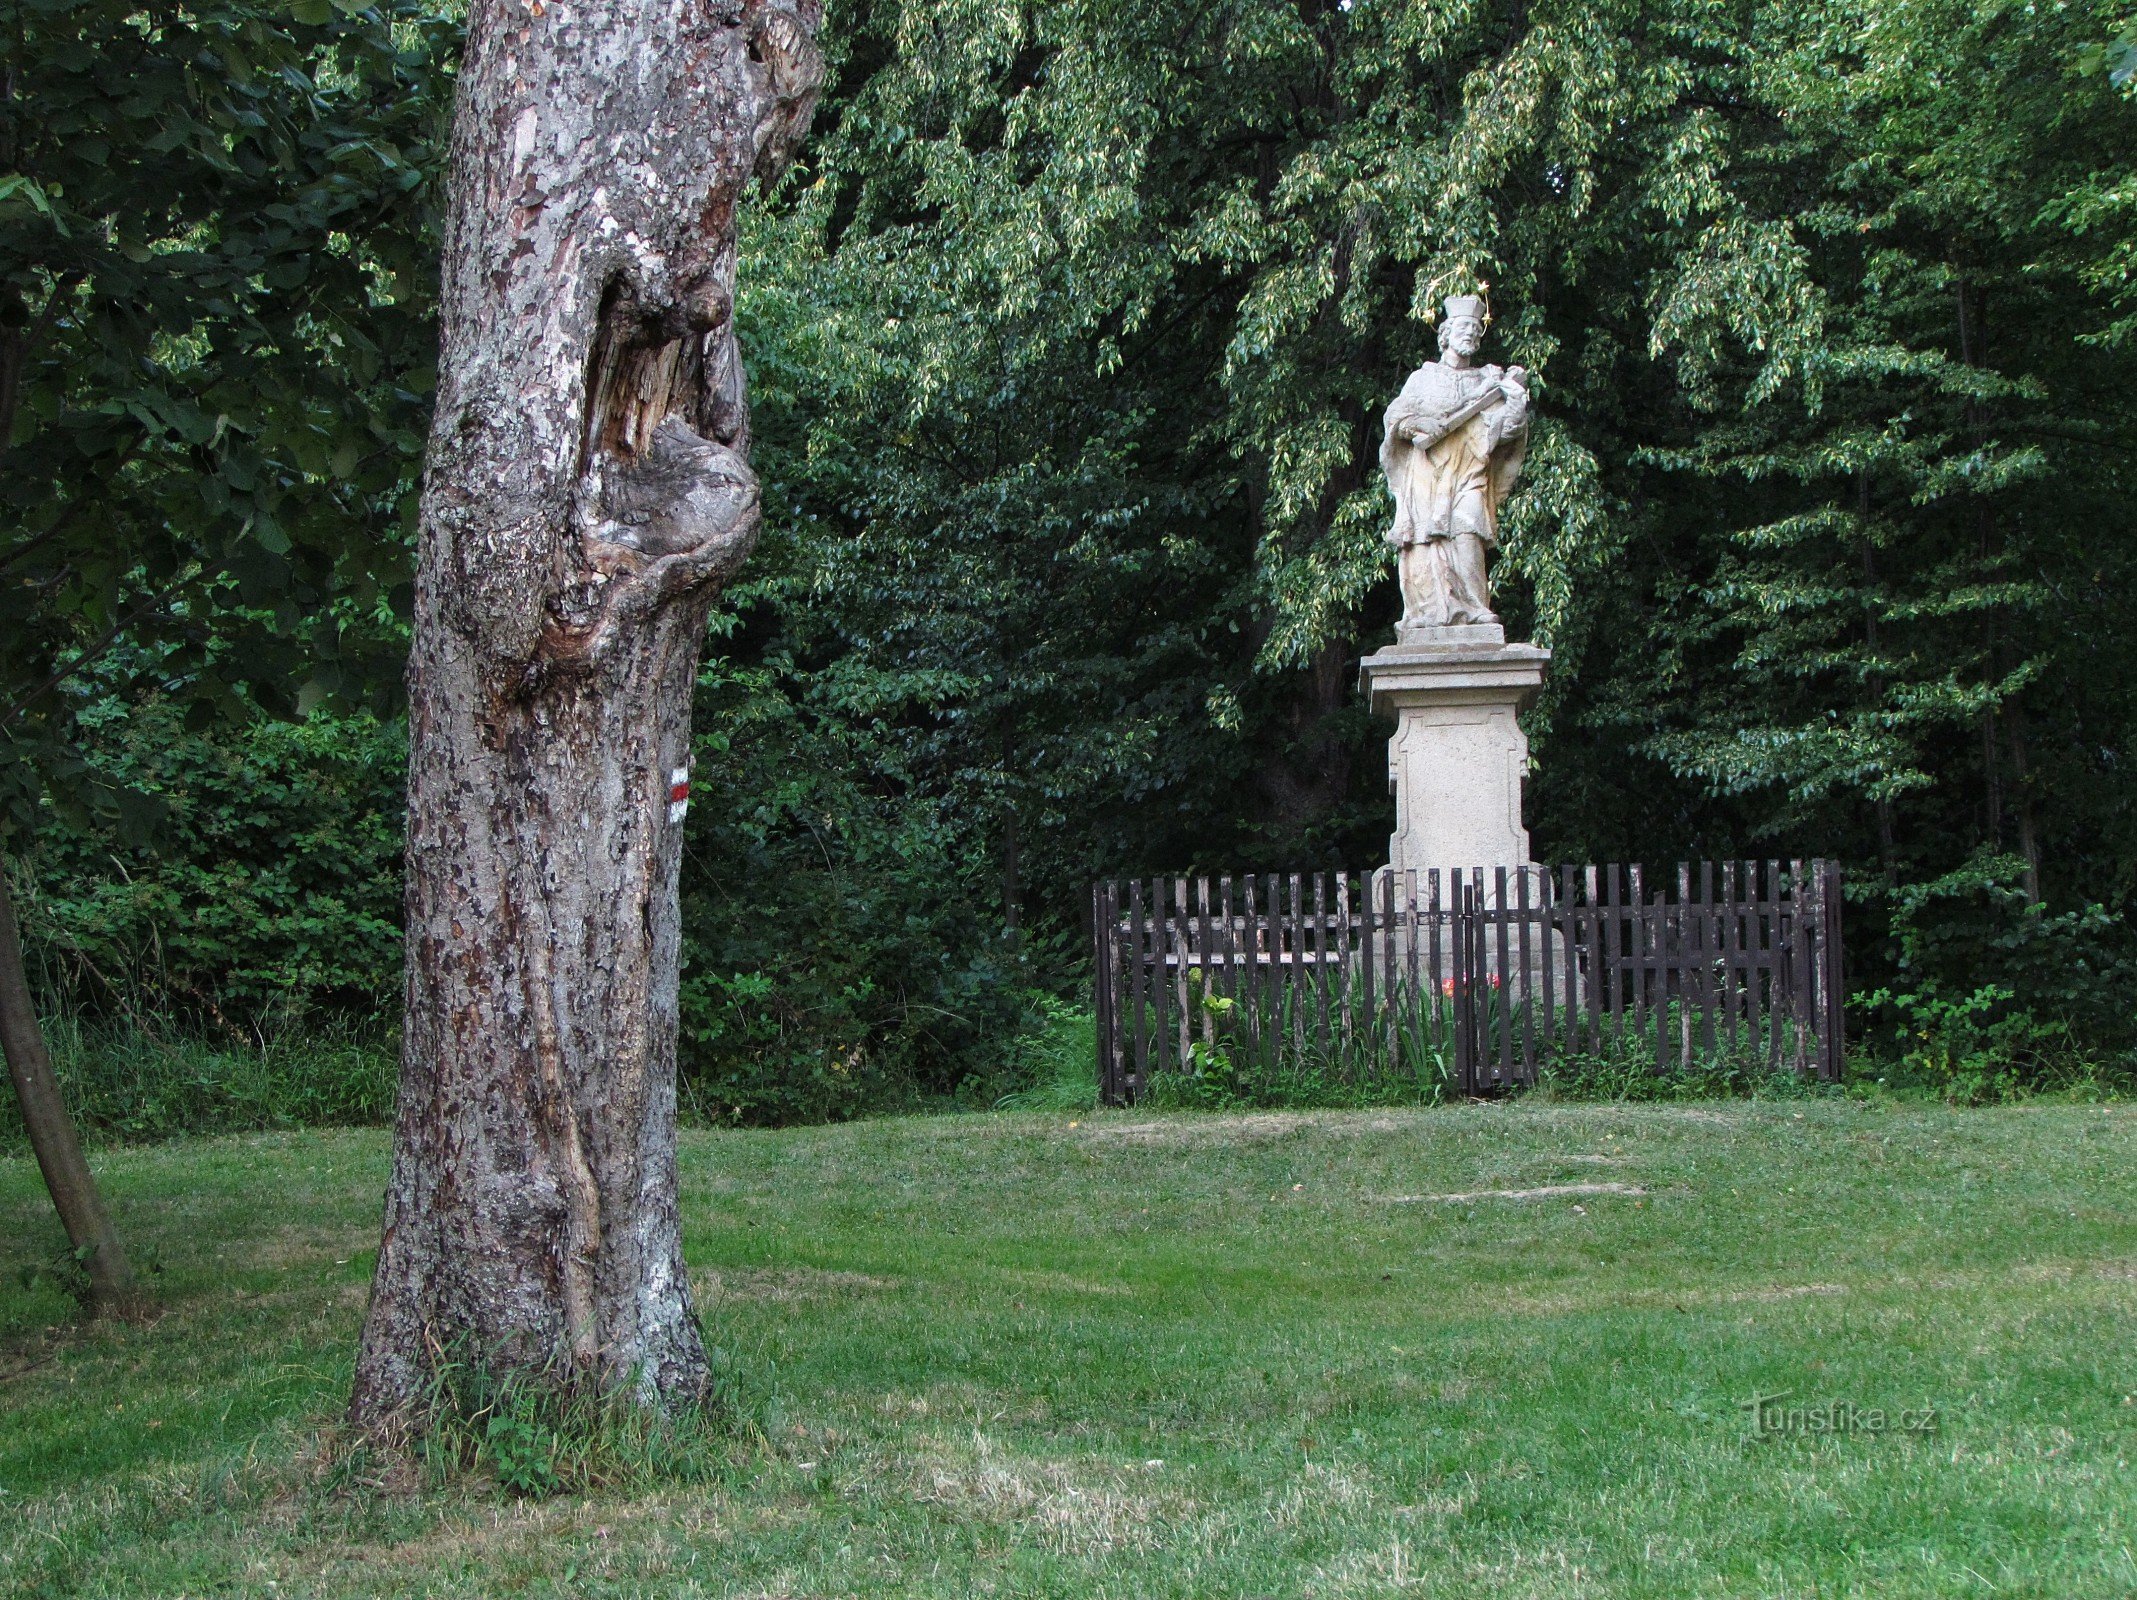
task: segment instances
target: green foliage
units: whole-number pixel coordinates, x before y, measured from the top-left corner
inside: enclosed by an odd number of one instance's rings
[[[820,1119],[929,1098],[981,1103],[1049,1081],[1015,1056],[1058,1024],[1032,997],[1074,986],[1087,882],[1118,872],[1368,864],[1386,836],[1379,728],[1357,703],[1351,664],[1394,620],[1376,454],[1379,408],[1430,348],[1441,294],[1486,289],[1495,356],[1532,369],[1541,416],[1498,575],[1507,618],[1556,652],[1535,714],[1529,826],[1547,860],[1829,855],[1850,864],[1849,943],[1867,1058],[1900,1076],[1908,1005],[1948,1034],[2006,1026],[2022,1084],[2114,1069],[2131,1051],[2137,832],[2122,779],[2137,721],[2137,565],[2128,464],[2137,450],[2137,129],[2126,6],[1620,0],[1431,7],[1234,0],[1181,12],[1108,0],[858,0],[830,7],[833,82],[803,164],[746,222],[740,300],[768,522],[745,584],[728,595],[699,699],[698,797],[686,836],[685,1094],[707,1119]],[[37,0],[21,9],[0,187],[0,332],[16,382],[0,491],[0,777],[13,839],[35,822],[33,916],[55,993],[216,1021],[391,1006],[394,735],[362,721],[308,724],[296,748],[204,719],[393,697],[405,521],[429,385],[433,192],[455,19],[444,10],[229,3],[173,14]],[[296,785],[325,774],[332,792],[315,826],[298,816]]]
[[[1459,1097],[1453,1049],[1454,1007],[1451,998],[1435,997],[1421,1006],[1407,1001],[1384,1019],[1378,1036],[1360,1027],[1347,1038],[1334,1028],[1324,1040],[1313,1016],[1297,1017],[1289,998],[1257,1006],[1252,1022],[1235,999],[1202,991],[1198,972],[1190,975],[1195,1007],[1188,1060],[1181,1069],[1152,1072],[1147,1098],[1155,1106],[1202,1109],[1441,1105]],[[1511,1091],[1558,1101],[1669,1102],[1741,1097],[1800,1098],[1822,1090],[1786,1066],[1775,1068],[1759,1044],[1746,1038],[1733,1048],[1725,1038],[1701,1049],[1674,1006],[1659,1022],[1673,1049],[1667,1064],[1657,1067],[1654,1021],[1611,1029],[1600,1042],[1584,1040],[1578,1049],[1543,1049],[1534,1088]],[[1495,1060],[1503,1044],[1517,1058],[1530,1019],[1525,1007],[1491,1004],[1481,1018],[1484,1056]]]
[[[2030,1015],[2008,1009],[2014,993],[2007,988],[1989,984],[1963,997],[1947,1000],[1934,992],[1880,991],[1864,998],[1865,1005],[1888,1005],[1899,1015],[1897,1067],[1904,1081],[1925,1082],[1951,1103],[1965,1105],[2008,1102],[2018,1098],[2025,1083],[2027,1058],[2035,1054],[2041,1029]]]
[[[1732,1051],[1723,1041],[1711,1050],[1694,1049],[1688,1061],[1675,1061],[1658,1071],[1651,1028],[1636,1036],[1630,1031],[1605,1038],[1600,1047],[1591,1044],[1578,1051],[1549,1057],[1541,1063],[1534,1094],[1545,1100],[1572,1102],[1664,1103],[1737,1098],[1800,1100],[1834,1092],[1814,1079],[1798,1075],[1790,1066],[1773,1067],[1769,1056],[1749,1042]],[[1674,1014],[1665,1021],[1665,1032],[1676,1033],[1682,1021]]]
[[[1027,1085],[998,1099],[995,1109],[1069,1112],[1093,1110],[1097,1104],[1095,1015],[1085,1008],[1048,996],[1034,996],[1032,1019],[1012,1055],[1011,1076]]]
[[[2114,775],[2133,723],[2127,459],[2137,433],[2126,360],[2128,193],[2137,123],[2113,82],[2074,67],[2127,19],[2110,6],[1978,9],[1948,0],[1722,9],[1657,0],[1463,8],[1222,6],[1178,14],[1114,3],[993,8],[911,1],[832,11],[840,77],[807,166],[753,236],[743,298],[759,360],[777,561],[806,583],[763,624],[911,752],[904,781],[963,800],[962,823],[1020,858],[1029,897],[1065,924],[1090,873],[1377,853],[1377,733],[1348,704],[1347,660],[1382,639],[1393,612],[1374,453],[1379,406],[1426,353],[1439,296],[1489,285],[1498,354],[1532,369],[1544,421],[1510,516],[1501,584],[1509,616],[1558,652],[1535,734],[1532,829],[1551,859],[1830,854],[1854,864],[1851,943],[1868,985],[1898,976],[1904,896],[1986,857],[2013,857],[2049,920],[2105,906],[2088,939],[2128,947],[2119,916],[2137,854]],[[2028,1003],[2062,1016],[2077,1002],[2033,987],[2052,962],[2012,979]],[[2130,1020],[2098,1008],[2072,1024],[2127,1044]]]
[[[154,844],[132,843],[116,823],[50,821],[16,877],[33,972],[48,1005],[61,1080],[86,1128],[113,1138],[385,1118],[391,1111],[390,1035],[400,986],[399,882],[405,729],[360,715],[187,732],[177,707],[153,701],[127,712],[107,701],[84,716],[92,775],[151,815]],[[1072,981],[1058,938],[1008,940],[997,922],[972,910],[959,876],[957,830],[943,810],[883,784],[897,755],[779,693],[771,673],[716,659],[704,670],[695,804],[685,832],[682,1093],[686,1111],[709,1121],[816,1121],[923,1102],[984,1103],[1043,1077],[1017,1041],[1054,1023],[1046,988]]]
[[[140,820],[74,753],[74,715],[99,688],[150,688],[185,703],[191,726],[335,698],[386,705],[397,695],[399,641],[388,607],[406,578],[404,519],[427,415],[435,273],[427,200],[451,85],[445,62],[456,25],[433,7],[390,0],[374,7],[219,0],[204,7],[145,10],[118,0],[25,0],[13,8],[0,146],[0,490],[9,512],[0,539],[0,836],[39,826],[38,799],[113,813],[138,836]]]
[[[924,1100],[986,1103],[1017,1084],[1013,1041],[1025,1032],[1035,988],[1067,982],[1068,966],[1055,942],[1014,938],[971,895],[965,870],[973,843],[948,797],[920,793],[907,779],[900,746],[872,725],[833,713],[792,663],[743,668],[723,655],[701,673],[693,807],[685,830],[682,1058],[685,1104],[710,1121],[824,1120]]]
[[[173,1030],[150,1035],[127,1023],[52,1015],[45,1019],[46,1038],[62,1093],[83,1137],[102,1142],[155,1140],[187,1134],[215,1134],[301,1127],[382,1124],[392,1119],[398,1055],[391,1034],[347,1019],[322,1018],[251,1038],[213,1038],[201,1030]],[[0,1098],[0,1151],[22,1151],[27,1141],[13,1097]]]
[[[398,724],[317,714],[298,724],[254,721],[242,729],[187,732],[180,708],[157,700],[127,710],[107,701],[84,713],[95,781],[132,797],[152,828],[153,844],[131,840],[120,825],[47,826],[26,862],[16,898],[35,972],[47,997],[63,1011],[124,1018],[143,1032],[205,1032],[228,1041],[282,1033],[319,1014],[344,1018],[390,1017],[400,988],[400,881],[405,737]]]
[[[1935,882],[1903,886],[1893,909],[1894,982],[1855,998],[1863,1060],[1857,1073],[1894,1086],[1925,1087],[1957,1105],[2006,1102],[2039,1092],[2127,1093],[2137,1082],[2137,1059],[2128,1046],[2133,1023],[2126,997],[2136,976],[2122,919],[2095,903],[2055,914],[2031,901],[2023,886],[2023,861],[1979,855]]]

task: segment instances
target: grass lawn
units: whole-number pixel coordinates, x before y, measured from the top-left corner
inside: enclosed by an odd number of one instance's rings
[[[29,1161],[0,1161],[0,1593],[30,1595],[1271,1596],[2130,1596],[2137,1581],[2137,1108],[2058,1106],[1963,1112],[1818,1100],[1666,1107],[1516,1105],[1395,1113],[943,1117],[782,1132],[685,1135],[684,1206],[701,1304],[756,1420],[721,1480],[644,1494],[516,1502],[479,1483],[404,1498],[333,1486],[313,1463],[346,1388],[385,1174],[386,1137],[370,1130],[184,1142],[105,1153],[98,1163],[134,1251],[159,1265],[167,1312],[150,1327],[75,1329],[48,1274],[59,1236]],[[1934,1432],[1751,1435],[1747,1397],[1785,1392],[1785,1405],[1934,1410]]]

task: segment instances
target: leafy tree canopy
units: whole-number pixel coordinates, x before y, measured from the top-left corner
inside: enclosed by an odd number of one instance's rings
[[[730,1114],[835,1114],[873,1073],[944,1088],[1000,1036],[1005,988],[1065,971],[1085,883],[1106,872],[1370,864],[1385,852],[1385,767],[1353,673],[1396,616],[1376,455],[1380,408],[1431,349],[1440,297],[1482,289],[1495,309],[1490,355],[1533,370],[1540,420],[1497,579],[1510,623],[1557,651],[1535,730],[1530,826],[1548,859],[1832,853],[1849,863],[1862,985],[2003,986],[2114,1031],[2097,1000],[2125,958],[2137,832],[2122,776],[2132,744],[2137,135],[2127,6],[1946,0],[1528,3],[833,0],[825,34],[837,71],[802,166],[750,218],[740,306],[770,518],[701,686],[700,802],[691,822],[687,1051]],[[9,413],[0,639],[9,815],[71,766],[69,719],[92,688],[152,684],[206,716],[285,683],[386,704],[430,344],[426,186],[437,170],[451,20],[417,10],[230,5],[173,12],[37,0],[19,7],[0,217]],[[96,781],[155,788],[132,751]]]
[[[135,792],[98,781],[75,753],[73,717],[88,689],[148,686],[190,702],[193,724],[292,702],[391,700],[399,669],[389,601],[405,577],[404,511],[424,425],[436,258],[427,233],[427,185],[437,166],[453,26],[431,6],[227,3],[177,8],[88,0],[20,0],[12,8],[0,141],[0,482],[9,517],[0,532],[0,831],[29,827],[40,798],[108,807]]]

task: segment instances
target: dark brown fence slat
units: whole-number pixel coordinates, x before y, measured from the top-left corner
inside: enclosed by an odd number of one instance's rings
[[[1091,885],[1094,1065],[1107,1104],[1146,1095],[1153,1074],[1190,1065],[1199,1013],[1203,1043],[1228,1049],[1240,1070],[1276,1076],[1314,1058],[1345,1073],[1404,1075],[1411,1050],[1448,1052],[1461,1093],[1537,1080],[1547,1059],[1583,1049],[1652,1049],[1657,1070],[1748,1054],[1829,1080],[1843,1071],[1845,1014],[1842,870],[1824,859],[1678,864],[1675,886],[1649,888],[1641,865],[1550,869],[1522,866],[1333,875],[1312,874],[1310,913],[1304,874],[1105,880]]]
[[[1313,981],[1318,1045],[1324,1065],[1330,1060],[1332,1048],[1329,955],[1327,876],[1325,872],[1316,872],[1312,878],[1313,931]]]
[[[1391,1074],[1400,1068],[1399,958],[1395,901],[1395,874],[1392,868],[1375,876],[1380,904],[1382,1004],[1385,1019],[1380,1032],[1386,1068]]]
[[[1755,1056],[1758,1052],[1761,1021],[1762,975],[1766,961],[1764,942],[1764,918],[1760,908],[1758,862],[1747,860],[1740,865],[1740,891],[1748,903],[1741,911],[1745,988],[1741,1003],[1746,1051]]]
[[[1537,1075],[1535,1013],[1536,996],[1532,993],[1530,978],[1533,970],[1531,924],[1531,870],[1525,865],[1515,868],[1518,921],[1516,931],[1517,971],[1505,982],[1512,1004],[1521,1021],[1520,1075],[1523,1082],[1534,1082]]]
[[[1429,1049],[1427,998],[1422,971],[1422,948],[1424,931],[1420,913],[1418,871],[1408,867],[1402,877],[1403,914],[1406,943],[1406,959],[1408,987],[1404,1025],[1413,1037],[1407,1042],[1413,1050],[1421,1053]]]
[[[1498,1035],[1497,1061],[1498,1067],[1497,1082],[1504,1085],[1513,1081],[1513,1039],[1511,959],[1507,868],[1495,867],[1492,883],[1494,940],[1496,959],[1495,986],[1486,991]]]
[[[1805,914],[1800,902],[1804,880],[1801,861],[1786,862],[1791,938],[1792,982],[1789,989],[1790,1011],[1790,1029],[1783,1064],[1800,1075],[1806,1064],[1805,1031],[1808,1015],[1803,993],[1809,982],[1808,974],[1812,958],[1812,918]]]
[[[1198,1026],[1205,1052],[1215,1048],[1216,1014],[1210,1003],[1218,996],[1219,975],[1216,957],[1218,933],[1214,882],[1207,875],[1196,877],[1194,885],[1196,907],[1195,926],[1197,947],[1195,997]]]
[[[1229,1003],[1219,1021],[1219,1035],[1225,1036],[1225,1046],[1228,1054],[1236,1038],[1240,1019],[1238,1000],[1238,971],[1235,963],[1236,941],[1234,929],[1233,882],[1231,874],[1222,874],[1217,879],[1214,903],[1215,946],[1211,954],[1217,965],[1215,971],[1220,999]]]
[[[1188,982],[1190,963],[1192,921],[1187,881],[1183,876],[1171,879],[1173,928],[1174,962],[1171,978],[1172,995],[1176,1003],[1173,1024],[1176,1043],[1172,1064],[1177,1069],[1185,1069],[1190,1059],[1191,1049],[1192,1012]]]
[[[1476,1094],[1477,1073],[1472,982],[1474,963],[1473,947],[1477,936],[1467,876],[1457,870],[1448,874],[1454,912],[1450,944],[1450,1005],[1457,1090],[1466,1097]]]
[[[1267,932],[1268,908],[1259,875],[1249,873],[1242,876],[1241,953],[1242,1009],[1248,1017],[1247,1058],[1257,1071],[1267,1064],[1270,1027],[1270,971],[1262,955]]]
[[[1719,914],[1720,1003],[1723,1014],[1722,1043],[1727,1055],[1733,1060],[1736,1051],[1738,1028],[1738,982],[1741,926],[1737,908],[1737,870],[1735,861],[1723,862]]]
[[[1659,1017],[1663,1009],[1656,994],[1657,982],[1662,970],[1659,941],[1659,919],[1653,911],[1662,898],[1660,892],[1647,890],[1643,869],[1634,868],[1632,872],[1632,899],[1638,924],[1637,939],[1638,963],[1634,973],[1639,993],[1635,1005],[1635,1023],[1642,1030],[1652,1022],[1659,1027]],[[1657,1064],[1662,1064],[1658,1045]]]
[[[1564,1009],[1564,1051],[1570,1055],[1581,1049],[1584,1008],[1583,990],[1582,901],[1583,877],[1570,866],[1560,868],[1557,885],[1555,921],[1561,941],[1560,963]]]
[[[1701,1049],[1711,1058],[1715,1052],[1717,1037],[1715,1012],[1720,1001],[1722,980],[1716,966],[1722,933],[1715,897],[1714,866],[1713,862],[1701,862],[1699,888],[1700,1020]]]
[[[1757,1044],[1757,1008],[1759,917],[1757,911],[1757,877],[1755,863],[1735,862],[1735,904],[1737,971],[1738,988],[1732,1034],[1732,1048],[1736,1047],[1740,1036],[1744,1053],[1755,1053]]]
[[[1791,1069],[1800,1077],[1808,1068],[1808,1035],[1811,1025],[1810,990],[1813,983],[1815,930],[1815,916],[1807,914],[1803,899],[1806,877],[1803,860],[1797,859],[1790,863],[1790,897],[1792,917],[1792,951],[1795,963],[1795,981],[1791,986],[1793,1036],[1789,1053]]]
[[[1284,879],[1287,894],[1282,936],[1285,952],[1285,980],[1283,990],[1287,1008],[1288,1033],[1295,1060],[1303,1060],[1307,1051],[1307,1032],[1304,978],[1305,949],[1301,874],[1293,872]]]
[[[1664,913],[1665,958],[1669,964],[1661,984],[1665,1006],[1675,1001],[1675,1029],[1678,1065],[1689,1066],[1692,1060],[1692,1020],[1689,1008],[1697,1001],[1697,925],[1692,903],[1692,871],[1690,862],[1679,862],[1675,914]]]
[[[1090,906],[1094,979],[1094,1054],[1101,1101],[1115,1104],[1115,1084],[1111,1058],[1109,1014],[1112,990],[1108,913],[1104,883],[1094,883],[1091,889]]]
[[[1130,1049],[1131,1087],[1139,1087],[1148,1077],[1148,1041],[1144,1003],[1148,924],[1141,880],[1131,880],[1128,886],[1127,982],[1126,987],[1126,1042]]]
[[[1284,1017],[1284,895],[1276,882],[1276,874],[1269,872],[1261,877],[1261,944],[1254,949],[1254,959],[1261,970],[1261,1067],[1273,1073],[1284,1056],[1284,1031],[1289,1020]]]
[[[1254,966],[1259,1009],[1260,1063],[1265,1068],[1273,1068],[1282,1056],[1283,1020],[1281,1005],[1281,970],[1279,960],[1281,941],[1281,900],[1272,875],[1263,874],[1249,880],[1257,910],[1249,941],[1250,959]]]
[[[1359,1030],[1354,1040],[1354,1048],[1360,1058],[1369,1060],[1376,1053],[1380,1019],[1376,1002],[1374,926],[1372,876],[1362,874],[1358,882],[1360,1007]]]
[[[1333,910],[1333,929],[1336,940],[1336,950],[1330,978],[1338,1009],[1339,1052],[1347,1075],[1355,1026],[1352,982],[1354,943],[1349,873],[1339,871],[1334,877],[1335,903]]]
[[[1442,914],[1445,908],[1442,896],[1443,880],[1440,868],[1430,868],[1426,875],[1427,913],[1428,917],[1426,993],[1422,997],[1430,1023],[1433,1049],[1451,1052],[1451,1007],[1443,1002],[1451,1001],[1451,988],[1443,984]]]
[[[1744,1059],[1754,1059],[1761,1051],[1764,956],[1765,918],[1761,905],[1759,864],[1752,859],[1740,863],[1738,914],[1741,928],[1742,992],[1739,999]]]
[[[1820,1062],[1821,1076],[1828,1081],[1839,1081],[1844,1069],[1845,1017],[1843,906],[1844,880],[1839,863],[1827,861],[1821,864],[1821,907],[1824,930],[1824,989],[1825,1023]]]
[[[1281,1062],[1288,1042],[1289,1016],[1285,1008],[1285,972],[1283,954],[1285,924],[1282,880],[1272,873],[1261,876],[1260,901],[1260,941],[1255,958],[1259,965],[1263,1012],[1263,1065],[1273,1072]]]
[[[1584,964],[1581,987],[1586,1013],[1585,1033],[1576,1036],[1575,1048],[1585,1047],[1599,1054],[1601,1047],[1601,966],[1599,897],[1600,887],[1598,868],[1589,864],[1581,874],[1580,915],[1576,928],[1579,944],[1577,959]]]
[[[1540,942],[1539,960],[1545,971],[1545,1021],[1539,1044],[1539,1074],[1544,1060],[1572,1049],[1572,1039],[1569,1025],[1573,1010],[1573,995],[1567,983],[1567,954],[1570,948],[1561,926],[1565,910],[1563,893],[1568,875],[1561,870],[1539,866],[1537,879],[1542,904],[1537,924]]]
[[[1113,957],[1113,946],[1121,936],[1113,925],[1110,885],[1102,882],[1090,890],[1090,926],[1092,930],[1092,959],[1099,979],[1093,999],[1097,1025],[1092,1032],[1098,1036],[1098,1094],[1113,1104],[1120,1102],[1120,1063],[1113,1047],[1113,997],[1116,993],[1116,961]]]
[[[1767,989],[1767,1052],[1769,1069],[1779,1071],[1785,1036],[1785,988],[1787,976],[1787,928],[1783,911],[1783,887],[1780,861],[1769,859],[1765,864],[1766,930],[1769,942],[1769,967]]]
[[[1185,908],[1175,892],[1179,886],[1166,878],[1154,877],[1148,881],[1149,902],[1152,909],[1152,963],[1149,1000],[1151,1012],[1150,1070],[1163,1071],[1182,1065],[1181,1042],[1187,1037],[1184,1024],[1184,991],[1188,931],[1185,918],[1179,913]]]

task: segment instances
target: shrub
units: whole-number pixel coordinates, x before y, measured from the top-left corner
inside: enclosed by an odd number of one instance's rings
[[[365,716],[315,716],[301,723],[259,721],[239,730],[189,731],[175,708],[152,702],[127,712],[108,704],[88,715],[99,776],[133,795],[130,828],[51,819],[19,874],[18,903],[33,971],[49,1007],[94,1018],[122,1017],[155,1034],[188,1029],[229,1040],[279,1032],[318,1013],[373,1018],[392,1006],[400,986],[400,882],[405,742],[401,727]]]

